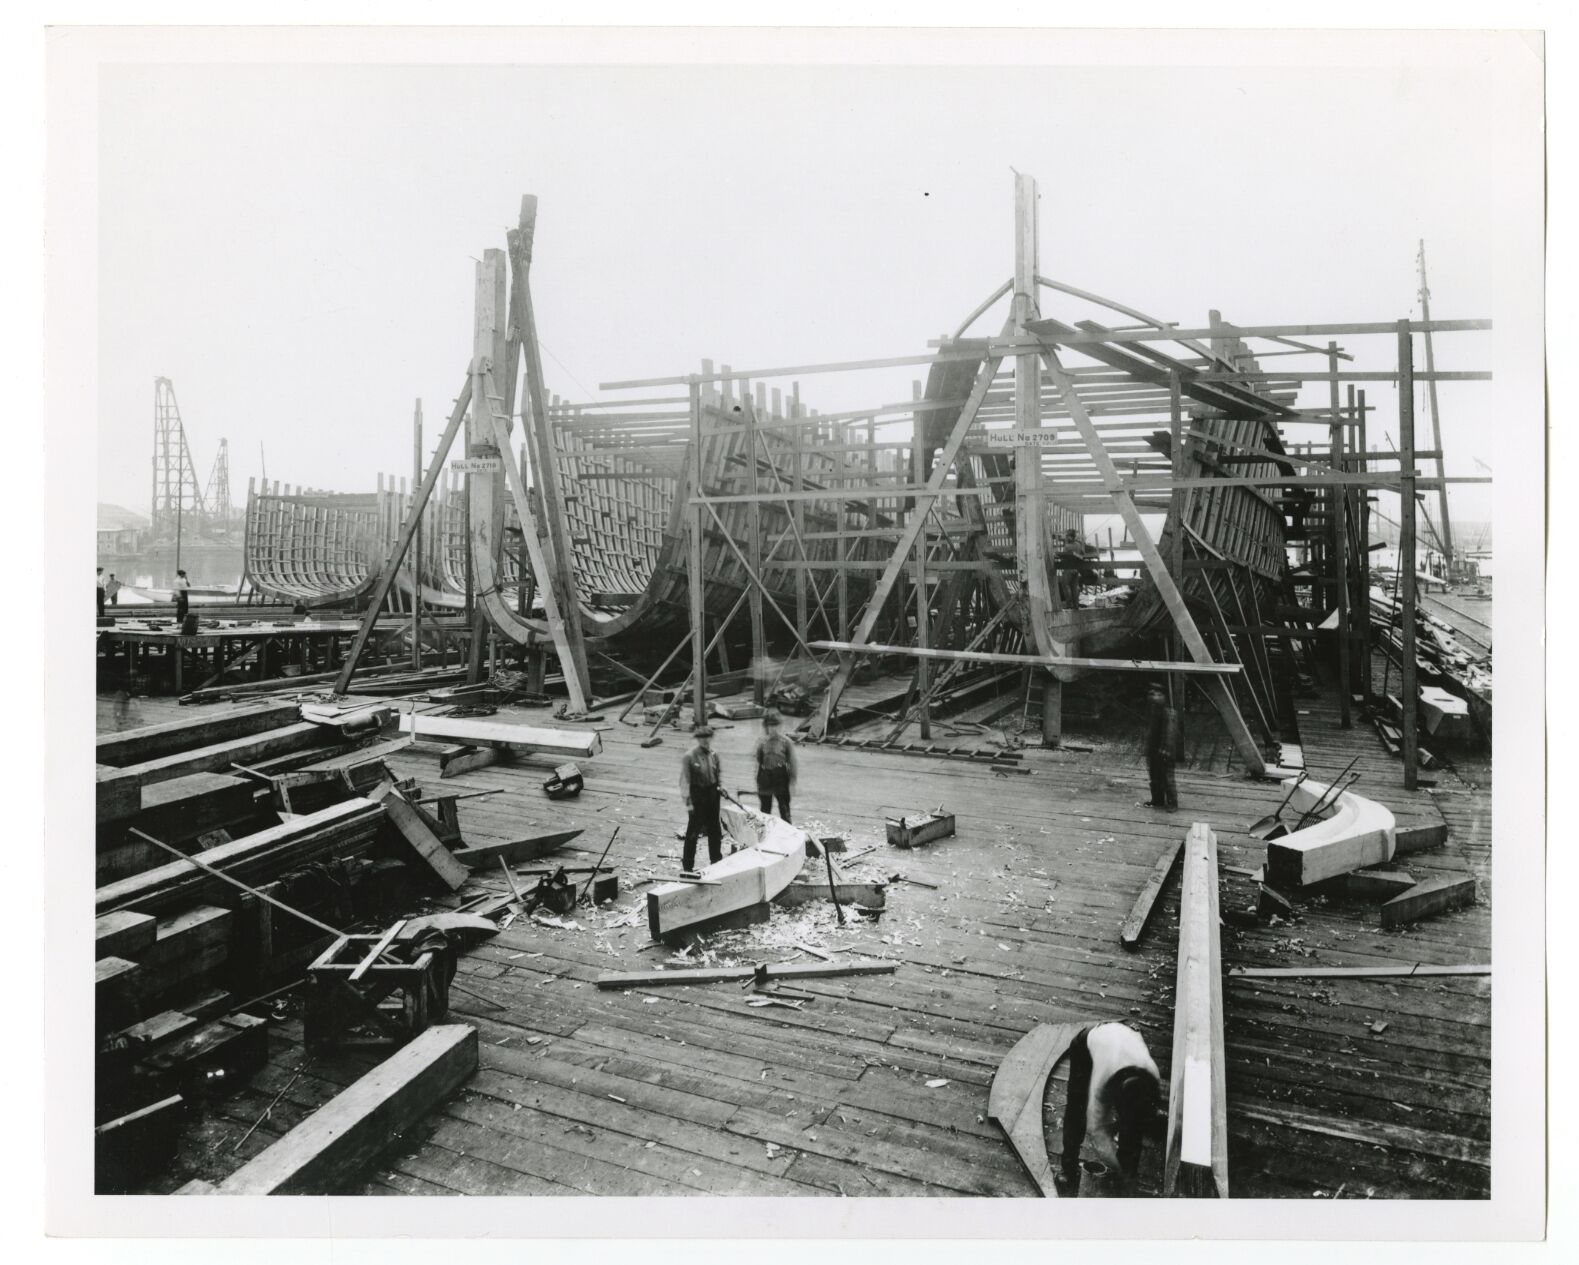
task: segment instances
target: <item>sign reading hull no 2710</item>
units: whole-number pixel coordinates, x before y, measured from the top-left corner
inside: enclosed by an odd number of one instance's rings
[[[452,460],[450,464],[453,471],[463,473],[490,473],[502,471],[502,459],[497,456],[493,457],[470,457]]]

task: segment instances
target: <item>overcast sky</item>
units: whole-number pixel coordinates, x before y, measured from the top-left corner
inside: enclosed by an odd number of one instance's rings
[[[1431,47],[1438,66],[1321,51],[1322,64],[1247,65],[1243,42],[1214,66],[1116,66],[660,66],[134,65],[105,67],[99,85],[98,499],[148,512],[154,377],[172,378],[201,479],[228,437],[235,499],[255,475],[345,491],[371,490],[377,472],[410,473],[412,401],[423,398],[430,445],[462,381],[469,353],[474,257],[500,246],[527,191],[541,199],[532,282],[549,390],[592,399],[599,381],[689,372],[704,356],[741,367],[914,354],[952,327],[1012,271],[1012,167],[1039,178],[1042,272],[1168,319],[1203,325],[1210,307],[1239,323],[1390,320],[1417,313],[1416,242],[1426,239],[1435,318],[1497,317],[1502,292],[1491,245],[1498,234],[1540,232],[1539,209],[1511,221],[1499,177],[1510,134],[1508,64],[1447,36]],[[1445,383],[1439,392],[1450,474],[1497,465],[1493,386]],[[919,368],[802,379],[802,400],[828,411],[908,398]],[[1439,368],[1493,368],[1494,334],[1440,336]],[[1490,518],[1490,488],[1463,486],[1453,493],[1456,518]],[[1391,368],[1391,338],[1348,340],[1359,367]],[[1397,437],[1394,389],[1370,384],[1382,429]],[[1048,314],[1087,315],[1048,298]],[[1287,38],[1262,60],[1288,61]]]

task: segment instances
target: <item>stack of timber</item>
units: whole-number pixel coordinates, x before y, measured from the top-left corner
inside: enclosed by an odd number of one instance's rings
[[[230,775],[240,769],[270,771],[310,764],[347,752],[376,735],[389,714],[374,707],[304,718],[301,708],[291,701],[263,701],[215,715],[121,732],[98,739],[96,750],[96,816],[101,829],[160,808],[168,818],[183,798],[214,790],[216,784],[186,781],[200,774]],[[157,791],[152,788],[181,779],[183,785],[175,790]]]
[[[363,852],[373,844],[383,813],[377,804],[367,799],[354,799],[293,819],[256,834],[194,854],[194,860],[252,886],[326,856],[345,857]],[[154,915],[201,902],[226,898],[229,885],[190,860],[173,860],[168,864],[101,886],[95,894],[95,910],[101,914],[121,909]]]
[[[1491,652],[1456,637],[1450,624],[1424,610],[1416,610],[1416,669],[1421,688],[1421,724],[1431,736],[1450,740],[1471,733],[1489,741],[1492,723],[1493,671]],[[1393,664],[1402,663],[1402,605],[1395,596],[1373,587],[1369,595],[1375,637]],[[1459,719],[1460,711],[1452,700],[1461,702],[1465,719]]]

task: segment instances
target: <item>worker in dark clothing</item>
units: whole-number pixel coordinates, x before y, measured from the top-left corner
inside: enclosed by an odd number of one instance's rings
[[[756,786],[761,811],[765,814],[770,813],[776,798],[780,815],[787,823],[791,821],[790,808],[790,797],[797,773],[793,741],[782,733],[780,717],[776,711],[769,710],[763,717],[763,735],[755,749],[756,771]]]
[[[1096,1157],[1126,1185],[1136,1178],[1143,1140],[1155,1130],[1160,1091],[1158,1070],[1141,1035],[1122,1023],[1101,1023],[1079,1031],[1070,1046],[1068,1087],[1060,1168],[1056,1183],[1063,1195],[1079,1194],[1079,1154],[1088,1136]]]
[[[96,616],[102,618],[104,615],[106,595],[106,581],[103,567],[98,567],[96,578]]]
[[[1178,808],[1175,778],[1175,762],[1181,738],[1177,711],[1168,704],[1164,688],[1159,684],[1153,684],[1149,691],[1150,710],[1147,730],[1146,751],[1151,792],[1150,807],[1174,811]]]
[[[708,840],[710,865],[722,860],[722,833],[720,814],[722,788],[720,759],[711,749],[712,729],[704,723],[694,729],[695,744],[682,760],[680,775],[680,790],[689,815],[682,853],[682,873],[693,877],[698,834],[705,833]]]

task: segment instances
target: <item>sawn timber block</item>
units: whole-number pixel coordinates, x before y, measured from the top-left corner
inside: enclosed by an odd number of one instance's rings
[[[1381,908],[1381,924],[1383,928],[1394,928],[1433,914],[1474,904],[1476,899],[1476,881],[1471,875],[1444,876],[1427,879],[1383,904]]]
[[[95,924],[95,959],[112,956],[135,959],[155,943],[157,920],[151,916],[128,911],[120,911],[99,916]]]

